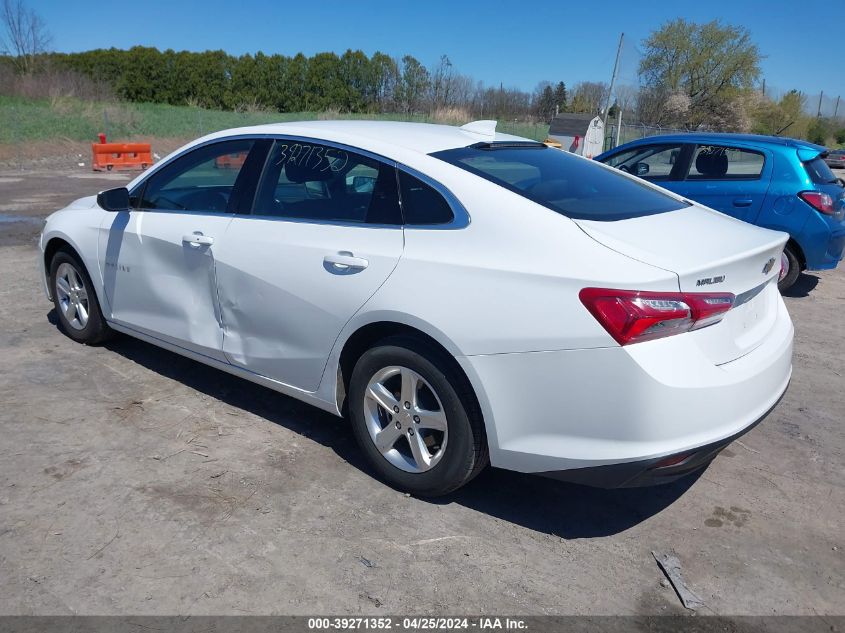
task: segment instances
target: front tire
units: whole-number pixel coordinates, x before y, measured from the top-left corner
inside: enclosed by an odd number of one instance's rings
[[[782,279],[778,280],[778,290],[782,293],[788,290],[797,280],[801,272],[801,266],[800,261],[791,246],[786,245],[783,252],[784,258],[783,265],[785,269],[785,273]]]
[[[363,354],[357,362],[352,374],[349,391],[349,412],[354,434],[367,459],[382,480],[397,489],[421,496],[437,496],[446,494],[464,485],[480,472],[488,461],[487,444],[480,413],[474,397],[466,381],[441,352],[414,339],[395,337],[383,341]]]
[[[65,250],[59,250],[53,258],[50,265],[50,281],[53,300],[61,330],[75,341],[89,345],[99,343],[107,339],[112,333],[104,319],[90,278],[84,266],[75,254]]]

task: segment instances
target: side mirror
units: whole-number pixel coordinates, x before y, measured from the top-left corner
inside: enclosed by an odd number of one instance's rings
[[[637,162],[634,166],[634,174],[639,177],[644,176],[648,174],[650,169],[648,164],[643,162]]]
[[[130,207],[129,193],[127,188],[120,187],[100,192],[97,196],[97,203],[104,210],[112,212],[127,211]]]

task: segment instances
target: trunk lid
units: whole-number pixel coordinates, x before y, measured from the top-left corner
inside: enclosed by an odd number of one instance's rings
[[[731,292],[737,297],[733,307],[718,324],[683,335],[694,338],[706,356],[715,364],[723,364],[746,354],[759,345],[774,325],[780,300],[777,289],[781,253],[788,238],[787,234],[760,228],[697,205],[680,210],[617,221],[574,220],[586,233],[603,245],[634,259],[676,273],[680,291],[687,292]]]

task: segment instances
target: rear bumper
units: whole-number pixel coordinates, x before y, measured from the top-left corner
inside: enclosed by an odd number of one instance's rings
[[[776,403],[762,416],[749,426],[730,437],[693,449],[662,457],[611,465],[538,473],[543,476],[567,482],[581,484],[601,488],[631,488],[667,484],[698,471],[706,468],[725,447],[754,428],[768,416],[786,392],[784,391]]]
[[[634,480],[648,481],[644,473],[668,457],[689,453],[689,459],[659,473],[660,478],[684,474],[709,462],[721,448],[762,420],[783,395],[791,377],[793,327],[782,301],[778,296],[778,311],[773,327],[762,344],[744,356],[723,365],[714,365],[691,336],[684,335],[623,347],[461,357],[460,361],[474,386],[485,419],[492,466],[528,473],[551,474],[557,478],[574,480],[561,472],[583,471],[572,476],[586,484],[585,478],[597,479],[596,485],[641,485]],[[600,471],[598,467],[617,467]]]
[[[797,239],[804,252],[807,270],[826,270],[835,268],[843,257],[845,249],[845,222],[836,222],[819,214],[814,212],[809,218]]]

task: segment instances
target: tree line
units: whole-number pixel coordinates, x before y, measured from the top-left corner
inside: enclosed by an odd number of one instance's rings
[[[234,56],[221,51],[189,52],[136,46],[126,50],[112,48],[73,53],[42,53],[27,59],[25,68],[12,56],[0,57],[0,61],[19,74],[76,73],[109,88],[116,97],[135,102],[166,103],[176,105],[193,104],[208,108],[230,110],[263,108],[286,112],[334,110],[353,113],[379,112],[426,113],[455,108],[481,117],[549,120],[556,113],[573,106],[588,110],[599,105],[577,90],[571,104],[565,82],[541,82],[533,93],[503,85],[489,86],[457,71],[448,56],[444,55],[433,65],[427,66],[412,55],[395,58],[381,52],[368,56],[360,50],[348,50],[341,54],[322,52],[309,57],[301,53],[291,56],[259,53]]]
[[[425,114],[451,120],[486,118],[549,121],[559,112],[603,114],[609,102],[608,118],[656,128],[697,129],[791,135],[822,143],[845,142],[845,120],[810,116],[803,95],[794,90],[775,100],[766,95],[760,64],[762,55],[747,28],[715,21],[699,24],[680,18],[671,20],[654,30],[643,42],[636,86],[617,85],[610,96],[607,83],[582,81],[570,91],[564,82],[540,82],[533,92],[485,84],[457,71],[446,54],[429,67],[410,54],[395,58],[379,51],[369,56],[359,50],[318,53],[312,56],[255,53],[235,57],[223,51],[187,52],[136,46],[126,50],[112,48],[73,53],[47,53],[50,37],[41,18],[21,0],[0,0],[0,94],[53,97],[57,91],[95,100],[110,95],[130,101],[199,106],[227,110],[264,109],[285,112],[320,111]]]

